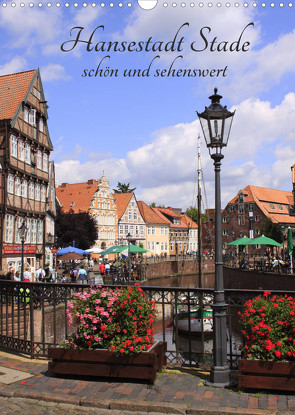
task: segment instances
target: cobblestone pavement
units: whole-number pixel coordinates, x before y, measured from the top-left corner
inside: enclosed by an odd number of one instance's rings
[[[155,413],[203,415],[232,414],[257,415],[287,415],[295,414],[295,396],[288,394],[245,392],[234,389],[215,388],[204,385],[204,380],[208,379],[208,372],[195,369],[167,369],[159,374],[154,385],[149,385],[141,383],[103,381],[93,378],[72,378],[50,377],[47,371],[47,361],[33,360],[0,352],[0,414],[51,414],[55,415],[64,414],[110,415],[149,414]]]

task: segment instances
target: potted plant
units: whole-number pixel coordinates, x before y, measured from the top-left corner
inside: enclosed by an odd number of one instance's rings
[[[91,287],[80,292],[75,293],[72,300],[68,303],[67,312],[68,324],[73,333],[70,337],[60,344],[60,347],[49,349],[49,356],[52,360],[49,364],[48,369],[51,374],[92,375],[98,376],[143,379],[154,382],[157,371],[160,371],[165,363],[166,344],[162,342],[154,343],[154,331],[152,326],[156,315],[155,303],[147,299],[138,283],[133,286],[114,288]]]
[[[242,326],[242,332],[244,340],[244,344],[242,348],[242,355],[246,358],[239,361],[239,372],[238,383],[240,387],[247,388],[275,389],[286,390],[295,390],[295,302],[292,296],[284,295],[271,295],[271,292],[265,290],[264,294],[249,300],[245,303],[245,309],[243,313],[239,313]]]

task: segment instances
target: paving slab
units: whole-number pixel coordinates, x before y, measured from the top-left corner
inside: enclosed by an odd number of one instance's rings
[[[74,414],[78,408],[90,413],[110,411],[106,413],[157,414],[201,415],[215,415],[219,414],[228,415],[236,414],[251,415],[294,415],[295,399],[292,393],[288,394],[254,391],[250,392],[224,388],[216,388],[203,384],[209,377],[209,371],[191,368],[165,369],[158,377],[154,385],[125,381],[117,382],[105,381],[99,378],[87,377],[80,378],[76,377],[52,377],[47,373],[48,360],[31,359],[21,356],[0,352],[0,399],[13,399],[16,403],[22,400],[40,401],[45,405],[51,403],[56,410],[55,414],[59,414],[60,405],[69,405],[75,408]]]

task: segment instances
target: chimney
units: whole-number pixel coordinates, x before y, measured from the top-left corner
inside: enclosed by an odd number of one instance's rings
[[[88,180],[87,184],[89,185],[93,185],[95,181],[93,180],[95,179],[92,179]]]
[[[62,188],[66,188],[68,185],[68,183],[62,183],[61,186]]]

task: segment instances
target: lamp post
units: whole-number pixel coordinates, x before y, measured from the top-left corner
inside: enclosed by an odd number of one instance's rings
[[[21,259],[21,281],[25,280],[24,279],[23,265],[24,255],[24,243],[26,239],[27,232],[27,228],[24,221],[23,221],[22,225],[18,228],[19,235],[21,242],[22,246]]]
[[[281,225],[282,239],[282,259],[284,262],[285,258],[285,249],[284,245],[285,233],[285,229],[284,225]]]
[[[220,179],[221,161],[224,157],[221,153],[222,148],[226,146],[228,141],[234,113],[227,110],[226,106],[222,106],[220,103],[221,96],[217,94],[217,88],[215,88],[213,95],[209,97],[211,104],[201,113],[197,113],[199,118],[203,133],[210,155],[214,162],[215,178],[215,282],[213,307],[213,363],[210,373],[210,382],[216,386],[224,387],[230,383],[230,372],[227,360],[226,328],[227,306],[225,302],[223,274],[222,249],[221,205],[220,186]]]
[[[131,279],[131,266],[130,249],[131,235],[129,232],[126,237],[128,242],[128,281],[132,280]]]

